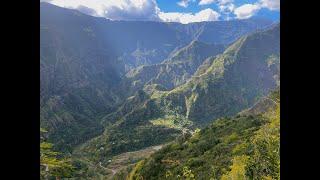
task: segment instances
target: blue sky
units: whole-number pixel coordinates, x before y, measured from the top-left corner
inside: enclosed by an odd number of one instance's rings
[[[253,17],[267,18],[275,21],[279,21],[280,7],[280,0],[41,0],[66,8],[77,9],[89,15],[103,17],[114,20],[135,20],[158,21],[188,23],[194,22],[227,20],[238,19],[245,19]]]
[[[193,1],[191,0],[187,2],[189,2],[187,7],[179,6],[178,3],[182,1],[180,0],[156,0],[157,3],[160,9],[165,12],[170,12],[191,13],[196,13],[204,9],[209,8],[213,9],[215,11],[219,12],[219,4],[217,0],[210,4],[204,5],[199,5],[200,0]],[[280,12],[280,10],[271,10],[267,8],[261,8],[260,10],[255,13],[252,17],[260,17],[270,19],[275,21],[279,20]],[[229,3],[232,4],[236,7],[240,7],[241,5],[248,4],[254,4],[260,2],[257,0],[234,0]],[[223,21],[223,17],[221,17],[222,19]],[[277,1],[280,2],[279,0]]]

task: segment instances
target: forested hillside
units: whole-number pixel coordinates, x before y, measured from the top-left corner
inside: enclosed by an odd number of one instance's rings
[[[279,158],[278,154],[279,132],[279,110],[280,96],[278,90],[267,96],[272,90],[280,88],[280,23],[274,24],[270,20],[255,19],[203,22],[185,24],[148,21],[115,21],[83,14],[76,10],[66,9],[42,2],[40,8],[40,120],[41,130],[40,163],[41,179],[65,178],[82,179],[225,179],[279,179]]]
[[[279,91],[275,91],[268,97],[263,99],[250,109],[244,114],[239,114],[230,118],[221,118],[215,121],[205,128],[201,130],[197,130],[192,134],[186,134],[154,154],[149,158],[138,162],[126,179],[220,179],[224,180],[233,179],[280,179],[280,96]],[[264,107],[262,112],[262,109],[256,107]]]
[[[222,53],[225,48],[224,45],[217,45],[207,44],[202,42],[196,41],[192,41],[191,43],[184,47],[178,50],[168,59],[159,64],[147,65],[140,66],[131,70],[126,74],[126,78],[121,82],[118,88],[121,92],[120,94],[125,97],[128,97],[132,95],[138,90],[144,89],[150,95],[155,89],[164,90],[172,90],[173,88],[185,83],[196,71],[201,64],[208,58]]]
[[[206,67],[202,74],[197,74],[184,84],[168,91],[162,89],[154,90],[150,95],[140,89],[134,96],[128,98],[126,102],[116,111],[104,117],[103,120],[107,127],[102,135],[86,143],[82,150],[94,161],[106,161],[106,158],[125,151],[131,151],[140,149],[145,147],[164,143],[175,138],[178,132],[194,131],[197,127],[203,127],[213,120],[221,117],[234,115],[242,110],[251,106],[261,97],[267,95],[270,90],[276,88],[279,81],[279,67],[280,62],[279,55],[279,37],[280,25],[276,25],[270,29],[252,34],[241,38],[225,50],[225,52],[217,57],[211,59],[211,65]],[[116,122],[111,125],[107,122]],[[103,149],[99,151],[96,147]]]
[[[101,122],[101,118],[114,111],[129,97],[144,87],[144,83],[151,85],[151,90],[156,82],[163,86],[172,88],[177,85],[184,83],[206,56],[219,53],[223,47],[242,35],[267,26],[272,22],[265,20],[247,20],[201,23],[185,25],[174,23],[128,21],[112,21],[83,14],[78,11],[62,8],[46,3],[40,3],[40,117],[41,127],[47,128],[49,139],[61,149],[72,151],[73,147],[86,141],[102,133],[105,128]],[[170,58],[183,60],[189,54],[190,62],[169,63],[162,62]],[[151,68],[158,74],[154,75],[138,69],[148,69],[148,65],[158,64]],[[146,80],[138,79],[140,73],[151,78]],[[197,39],[203,39],[203,42],[191,43]],[[147,66],[145,68],[137,67],[141,65]],[[204,46],[203,50],[197,46]],[[130,70],[135,73],[130,75]]]

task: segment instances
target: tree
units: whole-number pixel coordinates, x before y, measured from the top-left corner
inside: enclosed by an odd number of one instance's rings
[[[266,116],[269,118],[270,122],[263,126],[257,133],[252,140],[253,144],[253,154],[248,164],[248,172],[249,176],[253,179],[280,179],[280,107],[279,102],[275,111],[267,113]]]
[[[194,180],[195,178],[194,174],[193,174],[192,170],[189,169],[189,167],[185,166],[183,168],[183,175],[182,176],[187,180]]]
[[[246,175],[246,168],[247,162],[249,157],[244,155],[240,156],[237,156],[233,158],[233,163],[231,167],[231,171],[230,171],[226,174],[221,177],[221,180],[246,180],[248,179]]]
[[[71,160],[68,158],[61,157],[61,155],[59,152],[53,151],[53,144],[46,142],[45,139],[44,135],[47,131],[43,129],[40,129],[41,142],[40,145],[40,178],[43,179],[48,179],[52,177],[56,177],[54,178],[59,179],[62,177],[70,177],[72,173],[74,168],[71,163]]]

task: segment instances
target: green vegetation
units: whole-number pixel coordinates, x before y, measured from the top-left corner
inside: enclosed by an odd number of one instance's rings
[[[276,109],[279,97],[276,93],[266,98],[269,91],[280,86],[280,62],[279,39],[280,24],[269,29],[248,34],[271,23],[260,20],[247,20],[195,23],[184,25],[175,23],[110,21],[85,15],[76,11],[57,7],[41,2],[40,37],[40,125],[47,130],[41,129],[41,179],[63,178],[86,179],[160,179],[279,179],[279,168],[278,145],[279,123]],[[147,159],[155,150],[150,148],[157,145],[171,143]]]
[[[206,71],[202,74],[197,76],[193,76],[188,82],[170,91],[161,91],[161,87],[153,86],[158,89],[151,95],[141,90],[137,91],[134,96],[129,98],[114,112],[102,118],[104,123],[113,122],[111,125],[105,125],[105,130],[103,134],[89,141],[83,146],[82,150],[88,158],[97,163],[100,161],[104,162],[110,157],[128,151],[134,151],[146,147],[166,143],[175,139],[178,135],[188,131],[192,131],[199,127],[204,127],[211,121],[222,117],[234,115],[244,109],[254,105],[258,99],[266,94],[277,86],[274,76],[280,72],[269,69],[268,62],[269,56],[279,53],[279,46],[278,42],[279,34],[279,27],[275,27],[266,31],[260,32],[241,38],[229,47],[223,54],[216,57]],[[255,48],[253,52],[251,48]]]
[[[46,142],[45,133],[47,133],[47,131],[41,128],[40,131],[41,135],[40,152],[40,178],[43,179],[49,179],[54,178],[58,179],[66,177],[71,177],[73,172],[74,168],[71,163],[71,159],[66,157],[63,157],[62,154],[57,152],[53,150],[53,144]]]
[[[176,87],[184,83],[189,80],[206,58],[222,53],[224,49],[224,45],[212,45],[197,41],[192,41],[191,43],[175,52],[172,57],[158,64],[146,65],[140,66],[131,70],[126,74],[126,78],[120,83],[119,88],[122,93],[130,96],[138,90],[143,89],[154,97],[158,95],[153,93],[156,91],[164,91],[171,90]]]
[[[182,130],[183,128],[187,128],[191,126],[192,126],[192,121],[188,121],[188,120],[182,117],[170,116],[165,116],[164,118],[160,118],[152,120],[150,120],[151,123],[156,126],[162,126],[170,128]]]
[[[240,115],[230,118],[223,118],[215,121],[208,127],[188,137],[184,140],[178,140],[170,144],[154,154],[149,158],[139,163],[131,173],[131,177],[139,177],[145,179],[221,179],[225,180],[234,179],[240,180],[253,179],[280,179],[280,156],[279,152],[280,146],[280,111],[279,90],[269,96],[275,104],[269,107],[267,112],[262,112],[258,115]]]

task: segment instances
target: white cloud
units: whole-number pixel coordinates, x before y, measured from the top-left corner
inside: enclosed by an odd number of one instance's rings
[[[216,3],[220,5],[225,5],[226,4],[231,3],[234,1],[232,0],[200,0],[199,5],[208,5],[214,3]]]
[[[190,0],[182,0],[176,3],[178,4],[178,5],[185,8],[188,7]]]
[[[273,11],[279,11],[280,7],[280,0],[260,0],[253,4],[246,4],[236,7],[232,2],[235,0],[200,0],[198,4],[201,5],[216,3],[219,8],[219,13],[209,8],[204,10],[202,10],[197,13],[164,12],[161,11],[158,6],[156,0],[39,0],[48,2],[58,6],[72,9],[76,9],[86,14],[101,17],[103,17],[114,20],[135,20],[158,21],[167,21],[185,23],[207,21],[216,21],[222,16],[224,20],[226,15],[228,20],[230,15],[239,19],[244,19],[249,18],[256,14],[261,8],[266,8]],[[183,7],[188,7],[189,4],[197,1],[195,0],[180,0],[177,4]]]
[[[235,9],[235,5],[232,3],[226,3],[228,4],[223,4],[219,5],[219,11],[222,15],[222,18],[225,20],[230,20],[234,18],[234,14],[233,13]]]
[[[73,9],[77,9],[81,11],[90,15],[104,17],[115,20],[157,20],[158,18],[159,9],[155,0],[53,0],[49,3],[59,6]],[[85,11],[82,10],[85,9]]]
[[[220,5],[224,5],[230,3],[234,2],[232,1],[234,0],[219,0],[218,3]]]
[[[280,10],[280,0],[260,0],[260,5],[262,8],[266,8],[270,10]]]
[[[215,0],[200,0],[199,5],[208,5],[213,3],[217,1]]]
[[[231,3],[228,4],[220,5],[219,4],[219,8],[220,12],[226,13],[230,13],[234,11],[235,7],[235,5]]]
[[[260,9],[265,8],[266,8],[272,11],[279,11],[280,9],[280,0],[260,0],[254,4],[245,4],[239,7],[234,9],[234,13],[238,19],[246,19],[251,17],[259,11]]]
[[[161,12],[155,0],[51,0],[50,4],[51,3],[58,6],[72,9],[76,9],[86,14],[96,16],[103,17],[114,20],[146,20],[159,21],[178,22],[186,24],[192,22],[211,21],[215,21],[219,19],[220,14],[212,9],[206,9],[194,14],[192,13],[165,12]],[[186,3],[195,2],[195,0],[187,0]]]
[[[167,13],[161,12],[159,14],[160,19],[167,22],[179,22],[185,24],[194,22],[211,21],[216,21],[219,19],[220,15],[219,13],[209,8],[206,9],[194,14],[190,13],[183,13],[171,12]]]
[[[238,19],[246,19],[252,17],[255,13],[259,11],[261,7],[259,5],[253,4],[245,4],[239,7],[234,9],[234,13]]]

